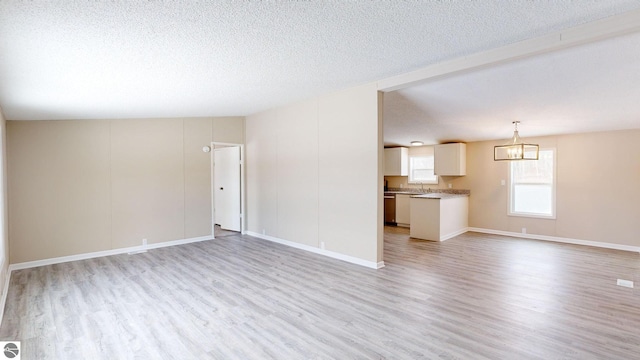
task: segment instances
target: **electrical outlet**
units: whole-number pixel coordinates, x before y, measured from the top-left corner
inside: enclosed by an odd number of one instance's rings
[[[142,240],[142,245],[145,246],[147,245],[147,239],[145,238],[143,239]]]
[[[631,288],[634,288],[634,282],[629,280],[617,279],[617,285],[619,286]]]
[[[523,234],[527,234],[527,229],[528,228],[524,227],[521,229],[522,233]]]
[[[450,182],[448,185],[448,188],[452,189],[450,188],[452,188],[452,184]]]
[[[506,182],[503,178],[501,181],[501,185],[504,186],[506,185]]]
[[[262,234],[265,235],[266,233],[266,231],[263,227],[262,232]]]
[[[325,243],[326,242],[322,241],[320,243],[321,250],[322,248],[324,251],[325,247]]]

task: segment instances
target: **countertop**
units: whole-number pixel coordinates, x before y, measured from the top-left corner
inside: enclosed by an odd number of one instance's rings
[[[467,197],[470,195],[468,194],[461,194],[441,193],[429,193],[425,194],[422,194],[411,196],[411,198],[426,199],[445,199],[461,197]]]
[[[458,189],[426,189],[422,191],[418,190],[409,191],[396,188],[392,188],[384,192],[384,195],[388,196],[399,195],[397,194],[409,195],[413,198],[438,199],[444,199],[465,196],[470,196],[470,190]]]
[[[399,194],[416,195],[420,195],[421,193],[412,192],[406,191],[386,191],[385,190],[384,195],[395,195]]]

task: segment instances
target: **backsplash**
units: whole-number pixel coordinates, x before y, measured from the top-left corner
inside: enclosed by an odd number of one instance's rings
[[[438,184],[412,184],[408,182],[408,176],[385,176],[384,179],[386,183],[389,188],[400,188],[407,189],[407,191],[413,191],[411,189],[419,189],[417,190],[426,189],[449,189],[449,184],[454,188],[460,189],[466,187],[461,184],[465,181],[464,177],[445,177],[441,176],[438,178],[439,182]]]
[[[414,188],[395,188],[391,187],[386,191],[391,192],[402,192],[419,194],[430,193],[434,193],[457,194],[465,194],[470,195],[470,190],[462,189],[423,189],[425,190]]]

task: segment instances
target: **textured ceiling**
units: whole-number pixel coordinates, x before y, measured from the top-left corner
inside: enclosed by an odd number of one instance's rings
[[[0,105],[8,119],[69,119],[245,115],[290,102],[406,72],[446,60],[497,47],[638,8],[640,4],[637,0],[513,1],[291,1],[235,2],[157,1],[23,1],[1,0],[0,5]],[[464,106],[470,111],[479,105],[472,102]]]

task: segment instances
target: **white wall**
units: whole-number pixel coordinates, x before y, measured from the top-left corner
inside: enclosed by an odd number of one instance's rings
[[[6,129],[6,121],[0,107],[0,149],[1,153],[0,160],[0,289],[4,289],[6,284],[9,261],[8,225],[8,211],[7,188],[7,164]],[[2,318],[3,309],[0,309],[0,322]],[[3,291],[2,295],[4,300],[4,296],[6,296]],[[4,301],[2,301],[0,305],[4,305]]]
[[[640,247],[637,226],[640,215],[640,130],[628,130],[527,138],[528,142],[540,144],[541,148],[556,148],[557,176],[556,219],[544,219],[512,216],[508,216],[508,186],[501,185],[501,179],[508,184],[509,162],[493,162],[493,146],[502,144],[502,140],[467,143],[467,175],[457,179],[454,188],[470,189],[469,226],[477,228],[519,233],[525,228],[529,234],[598,242],[624,246]]]
[[[318,195],[319,183],[319,168],[317,160],[319,156],[318,113],[318,102],[313,100],[296,104],[280,109],[277,119],[277,148],[285,151],[277,151],[277,163],[276,170],[277,180],[276,194],[287,194],[287,196],[278,196],[276,213],[278,217],[277,230],[278,237],[285,239],[294,239],[298,242],[312,246],[319,246],[319,199]]]
[[[246,146],[245,150],[246,156],[246,186],[247,216],[245,224],[248,231],[276,236],[278,219],[277,208],[277,199],[278,195],[277,188],[277,127],[277,110],[271,110],[247,117],[246,122]]]
[[[82,120],[30,121],[7,121],[8,171],[10,226],[10,260],[11,264],[139,246],[144,238],[151,244],[211,236],[211,153],[203,153],[201,149],[213,141],[241,143],[244,136],[244,117],[228,118]]]
[[[381,139],[377,91],[375,85],[366,85],[274,109],[250,116],[246,120],[248,231],[318,248],[324,246],[326,250],[375,263],[382,260],[382,229],[379,225],[382,204],[380,187]]]

